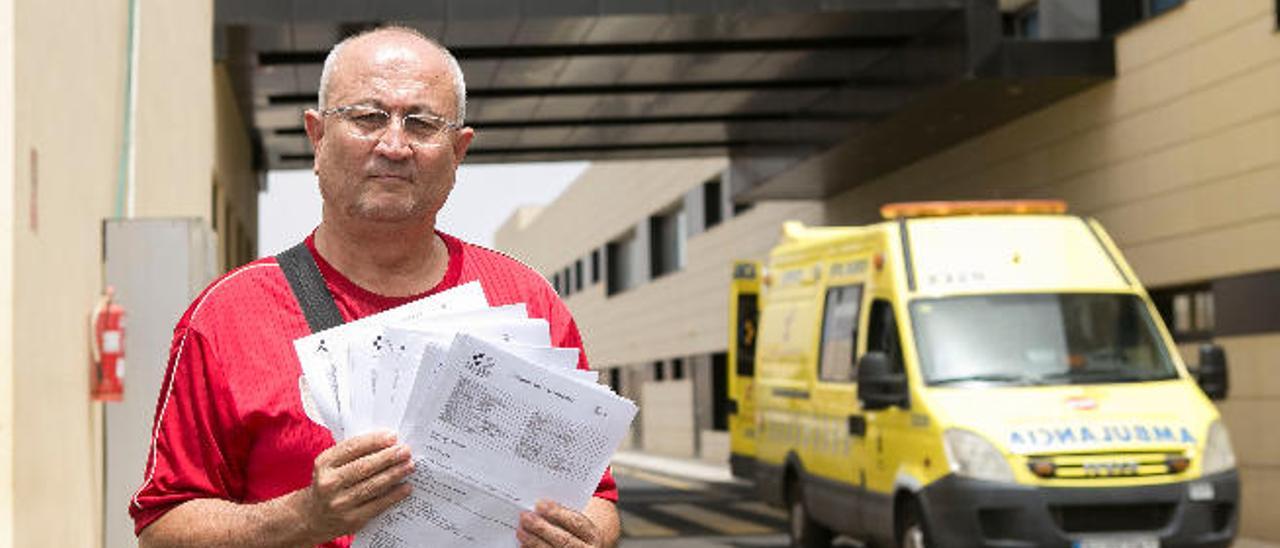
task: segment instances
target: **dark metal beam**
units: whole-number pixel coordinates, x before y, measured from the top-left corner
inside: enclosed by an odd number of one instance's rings
[[[575,155],[579,157],[587,157],[593,154],[600,154],[634,152],[657,152],[671,150],[710,149],[727,149],[739,147],[780,147],[793,148],[811,146],[816,144],[796,141],[729,140],[724,141],[653,142],[643,143],[625,143],[523,147],[480,147],[469,149],[466,156],[520,155],[525,154],[556,154]],[[300,162],[313,160],[313,154],[282,154],[279,159],[283,162]]]
[[[870,49],[890,49],[905,46],[914,37],[906,35],[887,36],[858,36],[739,40],[712,40],[567,44],[543,44],[451,47],[450,51],[461,61],[519,59],[563,57],[658,55],[695,55],[752,52],[816,51]],[[259,65],[322,64],[328,51],[311,50],[307,51],[267,51],[258,53]]]
[[[628,117],[618,117],[478,120],[466,123],[474,129],[520,129],[574,127],[605,127],[659,125],[675,125],[721,123],[725,124],[744,123],[828,122],[835,123],[875,120],[882,118],[885,114],[875,113],[803,112],[768,112],[764,113],[733,113],[702,115]],[[305,128],[299,127],[275,129],[272,134],[282,136],[305,136]]]
[[[585,85],[510,87],[476,88],[467,90],[467,99],[561,96],[594,96],[651,93],[683,93],[794,90],[848,87],[889,90],[918,87],[926,83],[870,79],[827,79],[714,81],[694,82],[655,82]],[[274,94],[268,97],[268,105],[313,105],[316,101],[316,93]]]

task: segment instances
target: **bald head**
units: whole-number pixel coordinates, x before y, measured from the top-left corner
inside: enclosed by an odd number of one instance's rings
[[[344,61],[348,50],[371,48],[380,49],[372,54],[383,60],[394,61],[391,57],[414,51],[429,51],[439,55],[445,61],[454,90],[456,111],[455,123],[462,125],[465,119],[466,103],[466,91],[464,77],[456,58],[443,46],[414,29],[401,26],[385,26],[363,32],[349,37],[336,44],[330,51],[325,60],[320,81],[318,97],[318,107],[322,110],[329,106],[330,86],[336,72],[346,70]]]

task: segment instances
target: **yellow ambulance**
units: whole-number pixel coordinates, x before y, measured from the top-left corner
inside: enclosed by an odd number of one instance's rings
[[[829,546],[837,533],[877,546],[1045,546],[1084,547],[1229,546],[1236,532],[1240,487],[1228,434],[1212,401],[1226,396],[1226,360],[1219,346],[1201,347],[1198,368],[1186,367],[1141,284],[1097,221],[1068,214],[1062,201],[894,203],[881,209],[885,222],[861,227],[808,227],[788,222],[766,266],[748,262],[735,263],[730,304],[731,465],[735,475],[754,481],[762,497],[789,509],[792,546]]]

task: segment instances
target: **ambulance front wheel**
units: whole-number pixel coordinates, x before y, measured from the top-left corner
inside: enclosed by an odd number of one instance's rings
[[[813,520],[804,503],[803,489],[800,478],[793,478],[787,484],[787,503],[789,511],[789,522],[790,544],[791,548],[830,548],[832,541],[832,531]]]
[[[900,517],[901,523],[899,534],[899,547],[904,548],[926,548],[932,545],[929,532],[918,502],[910,499],[906,504]]]

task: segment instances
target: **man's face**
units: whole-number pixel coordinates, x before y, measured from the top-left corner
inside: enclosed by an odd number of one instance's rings
[[[470,128],[446,129],[426,143],[411,143],[400,118],[406,114],[425,114],[456,121],[457,109],[453,80],[443,55],[430,45],[403,33],[378,33],[350,43],[343,48],[331,73],[326,108],[365,104],[393,114],[389,126],[377,136],[363,135],[350,120],[335,114],[325,116],[309,110],[305,124],[315,152],[315,170],[318,175],[327,218],[334,216],[392,223],[433,219],[453,188],[455,173],[474,134]]]

